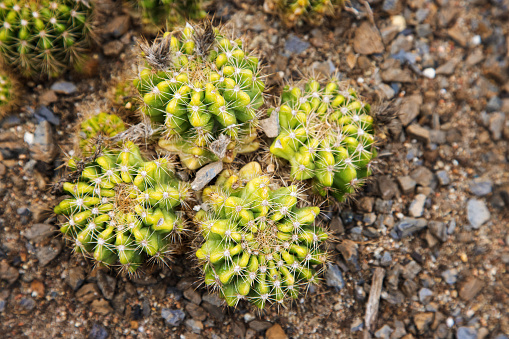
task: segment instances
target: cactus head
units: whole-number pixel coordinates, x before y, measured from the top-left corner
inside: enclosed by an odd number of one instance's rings
[[[137,146],[129,141],[124,143],[120,151],[102,155],[84,166],[78,179],[74,181],[64,183],[63,188],[71,197],[60,202],[53,210],[56,214],[65,216],[66,220],[61,226],[61,231],[71,242],[75,251],[90,257],[97,263],[106,266],[119,265],[122,271],[132,274],[147,260],[165,263],[167,255],[171,253],[174,245],[174,238],[184,230],[184,224],[179,212],[175,211],[178,206],[184,204],[189,194],[188,185],[177,180],[173,173],[173,169],[167,158],[159,158],[152,161],[144,161]],[[76,169],[79,163],[74,158],[69,163],[70,169]]]
[[[102,112],[83,121],[80,125],[80,137],[79,146],[85,156],[93,154],[96,150],[96,142],[99,137],[103,137],[110,138],[122,132],[126,129],[122,119],[116,115],[103,112]]]
[[[159,146],[168,151],[178,153],[183,164],[190,169],[196,169],[207,163],[221,159],[225,162],[232,162],[237,153],[247,153],[255,151],[259,146],[256,129],[264,100],[263,96],[264,84],[261,79],[259,59],[245,52],[241,39],[233,40],[226,37],[224,30],[218,30],[209,25],[202,27],[192,27],[188,25],[183,29],[171,34],[167,34],[150,46],[142,46],[146,66],[134,82],[143,100],[141,111],[163,127],[162,137],[159,141]]]
[[[344,6],[346,0],[265,0],[264,8],[268,13],[277,13],[286,26],[291,27],[295,26],[297,24],[302,24],[303,21],[312,25],[319,25],[323,23],[326,16],[333,17],[340,13]]]
[[[208,14],[202,9],[203,5],[203,0],[135,0],[135,6],[139,9],[143,26],[143,30],[148,33],[153,34],[159,32],[163,28],[170,28],[184,24],[188,20],[192,21],[202,19]]]
[[[0,67],[0,119],[4,114],[9,112],[15,101],[16,93],[15,82],[12,78],[7,72],[3,72]]]
[[[315,217],[321,212],[318,207],[296,207],[303,194],[297,186],[275,188],[269,177],[262,174],[259,163],[253,162],[246,165],[236,174],[228,170],[223,171],[217,179],[215,186],[206,187],[203,191],[203,200],[207,205],[208,211],[202,210],[198,212],[195,218],[204,239],[202,246],[195,253],[202,265],[205,283],[217,290],[230,306],[235,306],[240,300],[245,299],[259,308],[264,308],[267,304],[276,303],[281,304],[289,298],[297,298],[299,291],[305,291],[308,284],[316,282],[327,257],[321,246],[328,237],[327,233],[320,227],[315,224]]]
[[[286,86],[283,91],[280,106],[271,113],[279,115],[280,133],[270,147],[270,152],[277,157],[285,159],[290,163],[292,179],[299,180],[312,179],[313,188],[323,197],[329,192],[339,201],[343,201],[361,187],[371,173],[371,161],[376,155],[374,135],[373,117],[369,115],[370,105],[363,102],[358,96],[353,89],[344,88],[341,84],[332,81],[322,87],[317,80],[309,80],[302,89],[298,86]]]
[[[91,38],[92,22],[92,9],[88,0],[60,0],[56,1],[42,0],[0,0],[0,54],[6,63],[16,68],[25,76],[42,76],[55,77],[61,74],[66,68],[78,68],[83,62],[84,52],[89,46]]]

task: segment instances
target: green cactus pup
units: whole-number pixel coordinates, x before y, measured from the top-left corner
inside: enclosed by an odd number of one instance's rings
[[[370,105],[362,101],[352,89],[343,90],[337,82],[329,82],[323,87],[315,80],[308,80],[303,89],[297,86],[286,86],[283,91],[280,107],[271,113],[279,115],[280,132],[270,147],[270,152],[277,157],[285,159],[291,164],[291,179],[300,180],[312,179],[314,189],[324,197],[329,191],[338,201],[343,201],[361,187],[371,173],[371,161],[376,155],[373,124],[374,120],[370,114]]]
[[[324,19],[328,16],[333,17],[338,15],[344,7],[345,0],[265,0],[264,7],[265,11],[278,14],[286,26],[292,27],[303,21],[313,25],[319,25],[323,23]]]
[[[296,299],[300,291],[305,291],[308,285],[317,281],[328,255],[322,248],[329,235],[320,227],[315,224],[315,218],[320,212],[319,206],[297,208],[302,193],[296,185],[272,189],[273,184],[268,176],[263,175],[259,163],[253,162],[246,165],[236,174],[228,170],[223,171],[217,179],[215,186],[206,187],[203,191],[203,200],[207,205],[209,211],[201,210],[196,214],[195,220],[199,225],[204,241],[202,245],[196,252],[196,256],[203,265],[205,284],[217,290],[230,306],[235,306],[240,300],[245,299],[260,308],[272,303],[282,304],[288,299]]]
[[[188,168],[193,170],[213,161],[232,162],[237,153],[249,153],[258,149],[257,129],[258,121],[264,101],[263,95],[264,83],[261,78],[259,60],[245,51],[241,40],[232,40],[226,37],[224,32],[209,25],[194,28],[188,25],[183,29],[172,34],[167,34],[150,46],[142,46],[144,53],[145,67],[134,82],[143,100],[141,111],[163,127],[162,137],[159,141],[159,146],[165,150],[179,154],[181,162]]]
[[[143,28],[147,33],[156,33],[162,28],[169,28],[184,24],[188,20],[198,20],[203,19],[207,15],[203,8],[203,0],[136,0],[135,3],[141,13]]]
[[[116,115],[102,112],[83,121],[80,125],[80,137],[79,145],[84,155],[90,155],[94,153],[96,149],[96,141],[97,137],[102,136],[110,138],[122,132],[126,129],[122,119]]]
[[[93,16],[93,10],[88,0],[57,0],[53,1],[43,0],[0,0],[0,54],[6,63],[13,67],[17,68],[19,72],[25,76],[42,76],[55,77],[61,74],[66,68],[79,68],[83,61],[84,53],[90,45]]]
[[[172,250],[174,237],[180,234],[184,229],[184,224],[179,212],[174,211],[176,207],[185,203],[189,193],[188,184],[180,182],[174,176],[172,167],[166,157],[150,161],[143,160],[138,147],[128,140],[119,152],[100,156],[84,166],[80,176],[76,181],[63,183],[63,190],[72,196],[60,202],[54,209],[55,213],[66,217],[67,221],[61,225],[61,231],[71,242],[75,251],[92,257],[96,263],[103,265],[119,265],[123,272],[133,274],[146,260],[164,262]],[[79,163],[72,158],[68,166],[75,170]]]
[[[16,91],[15,90],[15,84],[14,80],[10,77],[8,73],[2,71],[0,67],[0,118],[4,116],[4,114],[8,113],[13,105],[14,104]]]

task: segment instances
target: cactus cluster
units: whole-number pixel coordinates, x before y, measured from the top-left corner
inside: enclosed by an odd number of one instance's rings
[[[336,16],[341,11],[344,6],[345,0],[265,0],[264,7],[267,12],[272,13],[277,13],[285,24],[290,27],[294,26],[300,22],[304,21],[313,25],[318,25],[322,23],[325,17],[330,16]]]
[[[0,67],[0,117],[2,117],[4,113],[8,112],[9,108],[13,105],[15,94],[14,82],[8,74],[3,72]]]
[[[296,207],[303,194],[297,186],[275,188],[269,177],[263,174],[259,163],[253,162],[246,165],[236,174],[229,170],[222,171],[214,186],[206,187],[203,191],[203,201],[207,204],[208,210],[200,210],[195,218],[205,241],[195,254],[202,264],[206,285],[211,286],[223,296],[229,306],[235,306],[240,300],[245,299],[260,308],[264,308],[266,304],[282,303],[289,298],[297,298],[299,291],[306,290],[307,285],[316,281],[328,256],[321,246],[328,236],[321,227],[315,225],[315,218],[321,212],[318,207]]]
[[[224,32],[207,25],[203,27],[192,27],[188,24],[184,29],[172,34],[166,34],[152,45],[144,48],[145,67],[134,82],[143,100],[141,111],[149,116],[153,122],[162,124],[162,137],[159,141],[159,146],[168,151],[178,153],[184,166],[193,170],[213,161],[232,162],[237,153],[248,153],[257,150],[259,146],[256,130],[263,103],[264,83],[261,76],[259,59],[246,52],[240,39],[234,40],[229,39]]]
[[[162,28],[171,28],[177,25],[183,24],[187,20],[198,20],[206,17],[206,12],[202,9],[203,5],[203,0],[136,0],[135,2],[136,6],[140,11],[143,27],[146,32],[152,33],[156,33]]]
[[[371,161],[376,155],[374,140],[373,118],[370,114],[370,105],[362,101],[352,89],[343,89],[341,85],[333,81],[322,87],[317,80],[309,80],[302,89],[298,86],[286,86],[281,97],[281,105],[271,113],[279,115],[280,132],[270,147],[270,152],[277,157],[289,160],[291,168],[291,179],[300,180],[312,179],[312,184],[315,191],[324,196],[329,192],[339,201],[343,201],[361,187],[371,173]]]
[[[121,118],[116,115],[102,112],[83,121],[80,125],[80,137],[79,146],[84,155],[90,155],[95,152],[96,148],[97,137],[102,136],[110,138],[124,131],[125,131],[125,126]]]
[[[80,66],[84,58],[84,54],[90,43],[93,18],[93,10],[88,0],[0,0],[0,54],[7,64],[17,68],[19,72],[25,76],[47,76],[51,77],[58,76],[67,68]]]
[[[67,217],[60,230],[72,243],[75,251],[92,257],[98,263],[104,265],[119,265],[122,271],[132,274],[147,260],[164,262],[167,256],[172,250],[174,237],[184,230],[184,224],[179,212],[174,211],[176,207],[185,203],[189,192],[188,186],[175,178],[172,167],[167,158],[161,158],[151,161],[144,161],[138,147],[131,142],[126,142],[119,151],[100,156],[91,162],[86,164],[77,180],[63,184],[63,188],[71,197],[60,202],[54,209],[55,213]],[[68,166],[72,169],[78,168],[78,159],[71,159]]]

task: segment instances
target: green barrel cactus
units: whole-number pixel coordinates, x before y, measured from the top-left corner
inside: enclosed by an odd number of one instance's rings
[[[119,265],[123,272],[133,274],[146,260],[163,262],[172,251],[174,238],[184,230],[184,224],[180,212],[175,211],[176,207],[185,203],[189,193],[188,184],[180,182],[175,178],[172,167],[167,158],[161,158],[151,161],[144,161],[137,146],[128,140],[118,152],[100,156],[93,161],[85,165],[77,181],[63,183],[63,190],[72,196],[60,202],[54,209],[55,214],[66,216],[66,221],[61,226],[60,230],[71,242],[75,251],[91,257],[101,265]],[[74,170],[79,163],[72,158],[68,166]]]
[[[66,68],[79,68],[82,64],[84,57],[84,53],[90,45],[93,16],[93,10],[88,0],[57,0],[53,1],[43,0],[0,0],[0,54],[6,63],[15,68],[25,76],[44,76],[55,77],[61,74]]]
[[[376,155],[374,132],[374,120],[370,114],[370,105],[362,101],[352,89],[343,90],[337,82],[330,82],[322,88],[316,80],[308,80],[303,90],[297,86],[286,86],[283,91],[280,106],[271,113],[278,114],[280,131],[270,147],[270,152],[277,157],[285,159],[290,163],[292,179],[299,180],[312,179],[312,184],[315,191],[324,196],[329,192],[339,201],[343,201],[352,195],[356,190],[362,186],[371,173],[371,161]]]
[[[188,20],[197,20],[205,18],[207,14],[203,9],[203,0],[135,0],[135,5],[140,11],[143,27],[144,30],[149,33],[156,33],[162,28],[169,28],[184,24]]]
[[[299,291],[305,291],[308,284],[316,282],[327,259],[327,255],[322,246],[329,235],[319,226],[315,225],[315,218],[320,212],[319,206],[297,208],[303,193],[295,185],[272,189],[273,184],[268,176],[263,175],[259,163],[253,162],[246,165],[236,175],[228,170],[223,171],[216,181],[216,185],[207,187],[203,191],[203,201],[207,204],[208,210],[200,210],[195,217],[204,240],[203,244],[196,252],[196,256],[202,264],[205,284],[217,290],[230,306],[235,306],[240,300],[244,299],[260,308],[272,303],[283,303],[286,299],[297,298]]]
[[[333,17],[338,15],[344,7],[345,0],[265,0],[264,8],[268,13],[277,13],[286,26],[292,27],[303,21],[313,25],[319,25],[323,23],[324,19],[328,16]]]
[[[153,45],[144,47],[145,67],[134,82],[143,100],[141,111],[162,127],[162,136],[158,143],[161,148],[178,154],[184,166],[193,170],[213,161],[232,162],[237,153],[249,153],[258,149],[257,126],[263,103],[264,83],[260,74],[260,64],[258,58],[245,51],[241,40],[231,40],[222,32],[209,26],[193,28],[188,24],[184,29],[172,34],[166,34]]]
[[[5,114],[9,112],[11,107],[14,103],[16,94],[15,87],[15,83],[8,73],[2,71],[0,67],[0,118]]]
[[[96,149],[96,140],[98,136],[102,136],[110,138],[122,132],[126,129],[122,119],[116,115],[102,112],[83,121],[80,125],[80,136],[79,145],[84,155],[90,155],[94,153]]]

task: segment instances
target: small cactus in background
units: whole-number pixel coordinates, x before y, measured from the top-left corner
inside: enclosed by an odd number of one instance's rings
[[[231,40],[225,36],[224,32],[213,28],[210,23],[204,27],[193,28],[189,24],[182,30],[172,34],[167,34],[150,46],[142,46],[146,66],[134,82],[143,100],[141,110],[155,122],[163,125],[162,137],[159,141],[159,146],[168,151],[178,153],[183,164],[188,168],[193,170],[213,161],[232,162],[237,153],[249,153],[258,149],[257,130],[258,120],[264,100],[263,96],[264,84],[261,77],[259,59],[245,52],[241,40]]]
[[[275,302],[280,304],[289,298],[297,298],[299,291],[306,291],[307,285],[317,281],[327,257],[321,246],[328,237],[327,233],[320,227],[315,224],[315,218],[320,212],[319,207],[296,207],[303,194],[296,185],[272,189],[273,184],[268,176],[263,175],[259,163],[253,162],[246,165],[237,174],[225,169],[217,179],[216,185],[207,187],[203,191],[203,200],[209,210],[200,210],[196,215],[195,220],[199,226],[204,242],[196,252],[196,256],[203,265],[205,284],[217,290],[230,306],[234,306],[243,298],[260,308]]]
[[[84,53],[89,46],[91,38],[92,22],[92,8],[88,0],[57,0],[53,1],[43,0],[39,1],[33,0],[0,0],[0,54],[6,63],[16,68],[25,76],[43,76],[56,77],[66,69],[72,67],[77,68],[81,66],[84,57]]]
[[[80,137],[79,145],[84,155],[88,156],[94,153],[96,149],[97,138],[100,136],[110,138],[124,131],[125,131],[125,126],[121,118],[116,115],[102,112],[87,119],[80,124]]]
[[[184,24],[188,20],[196,20],[203,19],[208,14],[202,9],[203,5],[203,0],[135,0],[136,7],[140,10],[143,28],[147,33],[157,33],[162,28],[170,28]]]
[[[277,157],[289,160],[291,168],[291,178],[295,180],[302,180],[311,179],[315,191],[324,196],[329,192],[339,201],[343,201],[361,187],[371,173],[370,162],[376,155],[374,139],[373,117],[369,115],[370,105],[361,101],[352,89],[343,90],[337,82],[329,82],[324,88],[315,80],[308,80],[303,91],[297,86],[286,86],[283,91],[280,107],[271,113],[279,115],[280,132],[270,147],[270,152]]]
[[[121,151],[99,156],[90,163],[82,164],[75,159],[70,160],[69,165],[71,169],[82,168],[81,174],[77,180],[63,183],[63,188],[71,197],[60,202],[54,209],[55,213],[66,217],[67,221],[61,225],[61,231],[72,243],[75,251],[91,257],[98,263],[104,265],[120,265],[122,271],[132,274],[147,260],[152,261],[160,261],[164,263],[173,246],[173,238],[184,230],[184,224],[179,212],[174,211],[176,207],[185,203],[189,190],[186,184],[178,181],[174,176],[172,167],[166,157],[150,161],[143,160],[138,147],[129,141],[124,143]]]
[[[9,112],[15,100],[15,83],[8,73],[2,71],[0,66],[0,118],[5,114]]]
[[[325,17],[329,16],[333,17],[340,13],[344,6],[345,0],[265,0],[264,7],[265,11],[278,14],[283,21],[285,25],[291,27],[304,21],[313,25],[318,25],[322,24]]]

